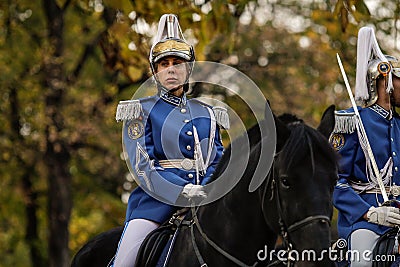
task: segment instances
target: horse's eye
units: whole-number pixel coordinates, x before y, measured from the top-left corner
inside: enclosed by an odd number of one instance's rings
[[[287,189],[288,188],[290,187],[290,184],[287,176],[282,176],[280,179],[282,186]]]

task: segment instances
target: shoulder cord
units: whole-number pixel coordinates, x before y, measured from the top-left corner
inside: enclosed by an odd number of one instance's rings
[[[198,134],[197,129],[194,125],[193,127],[193,132],[195,144],[194,153],[195,164],[196,170],[196,184],[200,184],[200,179],[199,174],[204,175],[205,173],[205,164],[202,157],[202,152]]]
[[[209,142],[207,158],[205,162],[205,166],[208,167],[212,152],[212,150],[214,143],[216,128],[216,119],[214,113],[211,108],[207,107],[210,117],[210,127]]]
[[[197,213],[195,207],[192,206],[192,211],[194,223],[196,225],[198,230],[201,235],[206,241],[208,243],[216,250],[221,254],[233,262],[237,265],[243,267],[252,267],[256,266],[259,262],[256,262],[252,265],[248,265],[239,260],[233,256],[231,255],[220,247],[207,236],[202,229],[198,220]],[[208,266],[201,255],[195,240],[194,232],[193,227],[191,227],[192,241],[195,252],[200,264],[201,264],[201,267],[206,267]]]
[[[193,128],[193,132],[195,143],[195,149],[194,154],[195,158],[196,172],[197,184],[200,184],[199,173],[203,175],[205,175],[207,169],[209,165],[210,157],[211,159],[212,150],[214,143],[216,128],[216,121],[215,116],[212,110],[211,109],[207,107],[210,117],[210,129],[208,146],[207,157],[205,161],[203,161],[202,151],[197,129],[194,125]]]
[[[364,154],[366,161],[366,174],[367,178],[371,184],[370,186],[371,188],[378,187],[379,182],[378,181],[379,177],[375,177],[372,166],[372,160],[369,156],[368,149],[372,149],[368,148],[367,141],[366,137],[364,137],[359,129],[358,130],[359,126],[357,124],[357,133],[360,145]],[[391,177],[391,170],[393,165],[391,156],[389,158],[384,167],[382,170],[379,170],[383,184],[386,185],[388,184]]]

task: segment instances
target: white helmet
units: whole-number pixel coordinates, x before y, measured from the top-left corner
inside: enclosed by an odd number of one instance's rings
[[[398,61],[395,57],[383,54],[377,42],[373,29],[369,27],[363,27],[359,30],[357,48],[357,62],[356,81],[355,98],[365,106],[369,106],[375,103],[378,99],[376,82],[379,77],[383,76],[386,80],[387,87],[385,92],[390,93],[393,91],[392,75],[400,77],[400,66]]]
[[[183,36],[182,31],[179,24],[177,16],[173,14],[164,14],[160,19],[158,27],[158,31],[153,44],[151,48],[149,57],[150,67],[154,76],[156,72],[156,63],[165,57],[170,56],[175,56],[183,59],[189,63],[188,74],[187,80],[188,79],[193,69],[193,65],[195,60],[194,50],[192,45],[188,44]]]

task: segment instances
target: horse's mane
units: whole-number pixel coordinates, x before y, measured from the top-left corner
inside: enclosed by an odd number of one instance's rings
[[[295,115],[285,113],[279,116],[277,119],[287,126],[290,130],[290,134],[283,147],[280,152],[281,156],[280,157],[281,161],[285,163],[286,168],[290,168],[291,164],[295,164],[307,155],[311,148],[314,152],[321,151],[321,156],[326,157],[328,161],[335,162],[337,161],[337,157],[334,151],[325,137],[315,129],[305,124],[302,119],[297,118]],[[212,177],[209,182],[211,182],[218,178],[225,169],[229,161],[231,154],[232,144],[236,147],[242,147],[248,142],[249,142],[251,150],[259,144],[261,140],[261,133],[259,124],[255,124],[245,133],[232,141],[232,142],[225,150],[223,155],[220,160]],[[262,126],[263,121],[260,124]]]
[[[278,119],[286,125],[288,125],[292,123],[303,123],[303,120],[292,114],[285,113],[279,116],[278,115]]]
[[[325,137],[315,129],[305,124],[300,120],[298,121],[291,122],[287,124],[287,125],[291,132],[289,137],[284,146],[280,152],[280,161],[285,163],[286,168],[288,168],[302,159],[311,151],[315,153],[318,151],[322,152],[320,156],[326,157],[330,162],[336,162],[337,157],[334,151]]]

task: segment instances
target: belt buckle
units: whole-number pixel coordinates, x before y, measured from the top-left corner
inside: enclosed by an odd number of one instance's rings
[[[396,185],[392,186],[390,190],[393,196],[396,197],[400,195],[400,187]]]
[[[181,167],[186,170],[191,170],[193,168],[193,164],[192,160],[191,160],[187,158],[186,158],[182,160],[181,163]]]

